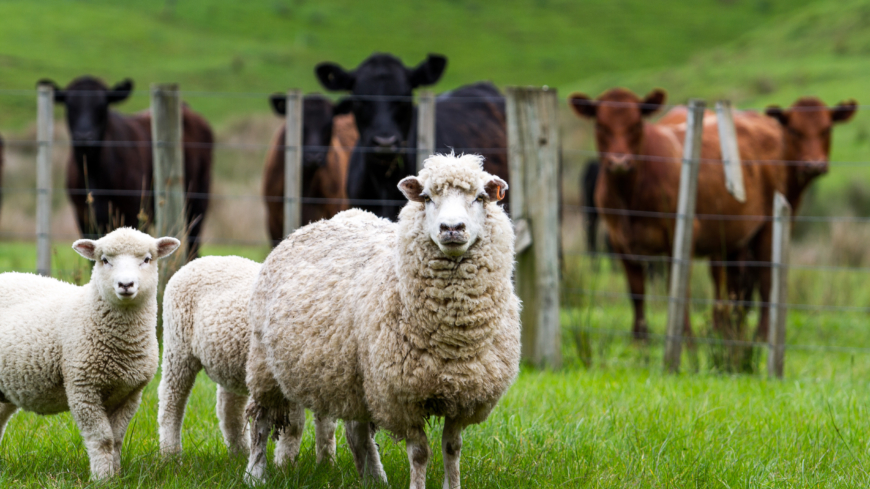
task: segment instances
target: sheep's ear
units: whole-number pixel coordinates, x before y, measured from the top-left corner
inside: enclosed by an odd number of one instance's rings
[[[409,176],[402,179],[397,186],[409,201],[420,202],[424,202],[424,197],[422,196],[423,186],[417,177]]]
[[[484,185],[484,189],[490,201],[498,201],[504,199],[506,190],[508,189],[508,185],[505,181],[498,177],[495,176]]]
[[[178,239],[170,237],[163,237],[156,240],[157,242],[157,258],[159,259],[164,258],[170,255],[180,246],[180,242]]]
[[[92,261],[96,261],[95,250],[96,246],[96,242],[92,240],[86,239],[81,239],[73,242],[72,248],[83,257],[87,259]]]

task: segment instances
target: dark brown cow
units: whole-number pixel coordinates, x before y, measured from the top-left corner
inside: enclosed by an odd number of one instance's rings
[[[122,115],[110,109],[110,105],[125,100],[133,91],[133,82],[127,78],[110,89],[101,79],[85,75],[71,82],[65,89],[61,89],[53,82],[46,80],[39,82],[54,85],[55,101],[66,106],[66,116],[73,147],[67,167],[67,190],[75,211],[80,231],[83,236],[101,235],[121,226],[147,227],[153,219],[153,202],[151,198],[153,170],[151,135],[151,115],[148,111],[132,115]],[[208,195],[211,179],[213,133],[206,120],[185,105],[182,109],[184,172],[184,185],[188,195],[185,212],[188,224],[188,254],[192,258],[198,255],[200,234],[208,206]]]
[[[655,90],[642,100],[627,89],[617,88],[604,93],[596,101],[583,94],[573,94],[569,99],[572,107],[578,115],[596,120],[596,141],[602,166],[597,184],[595,200],[605,222],[616,252],[627,255],[666,255],[672,253],[678,190],[685,124],[652,124],[643,120],[659,110],[666,97],[664,90]],[[747,186],[747,204],[741,204],[727,192],[721,164],[702,164],[699,169],[698,198],[695,212],[700,216],[726,216],[732,219],[696,218],[693,227],[693,255],[721,259],[745,247],[764,224],[757,219],[733,219],[733,217],[761,215],[772,206],[772,187],[777,179],[768,165],[758,165],[759,161],[776,158],[779,153],[777,144],[769,147],[762,143],[776,140],[774,131],[768,139],[740,146],[744,172],[748,181],[757,183]],[[636,338],[645,338],[648,333],[644,310],[644,269],[640,260],[627,256],[622,259],[627,276],[635,313],[633,332]],[[702,149],[702,160],[721,159],[717,130],[713,119],[708,131],[705,127]],[[755,129],[742,122],[736,124],[739,137],[745,138]],[[717,298],[722,296],[721,281],[716,281]],[[652,212],[652,215],[626,215],[632,212]],[[687,316],[685,334],[692,335]]]
[[[308,95],[303,100],[303,177],[302,187],[304,199],[325,199],[324,202],[303,202],[301,225],[321,219],[328,219],[350,206],[341,200],[346,199],[346,182],[350,156],[358,137],[349,102],[341,102],[335,106],[326,98],[318,95]],[[267,225],[273,246],[277,245],[284,237],[283,227],[284,213],[283,203],[285,176],[284,170],[285,160],[284,148],[286,129],[283,123],[276,133],[267,155],[264,171],[262,190],[267,210]],[[272,102],[276,114],[283,115],[283,96],[277,98],[273,95]]]

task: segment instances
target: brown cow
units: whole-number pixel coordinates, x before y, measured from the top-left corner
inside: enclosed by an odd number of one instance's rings
[[[659,110],[666,97],[664,90],[655,90],[642,100],[627,89],[618,88],[607,91],[594,101],[584,94],[574,94],[568,99],[577,115],[596,120],[596,140],[602,165],[596,190],[595,201],[605,221],[616,252],[627,255],[662,255],[672,253],[683,141],[686,126],[647,123],[644,119]],[[693,255],[721,259],[745,247],[764,224],[757,219],[736,219],[732,217],[760,215],[772,206],[772,192],[768,190],[776,182],[769,166],[759,165],[759,161],[775,158],[779,154],[775,132],[766,140],[740,146],[744,173],[755,185],[747,185],[747,204],[741,204],[727,192],[721,164],[702,164],[699,169],[698,198],[696,206],[696,217],[693,227]],[[646,338],[648,331],[644,311],[644,270],[641,261],[627,256],[622,259],[634,305],[633,332],[636,338]],[[721,159],[717,130],[704,130],[702,160]],[[736,124],[739,137],[746,138],[753,128],[741,122]],[[716,282],[716,295],[721,298],[721,281]],[[729,216],[733,219],[705,218],[702,216]],[[684,334],[691,335],[688,317]],[[632,212],[653,212],[646,215],[627,215]]]
[[[151,137],[151,113],[147,111],[132,115],[122,115],[110,109],[110,105],[126,100],[133,91],[133,82],[127,78],[110,89],[101,79],[84,75],[72,81],[65,89],[60,89],[53,81],[45,80],[38,83],[53,85],[55,102],[66,105],[66,115],[72,146],[67,166],[67,190],[75,211],[81,235],[101,235],[121,226],[147,227],[153,219],[154,207],[150,194],[152,190],[153,164]],[[200,246],[199,238],[209,201],[208,196],[211,179],[213,133],[207,121],[184,104],[182,111],[184,183],[187,194],[185,212],[188,225],[188,251],[190,259],[196,257]]]
[[[340,199],[346,199],[346,181],[350,156],[358,136],[349,101],[343,101],[335,106],[325,97],[317,95],[307,95],[303,101],[303,179],[302,186],[304,199],[312,199],[302,204],[302,225],[321,219],[328,219],[350,206]],[[276,132],[266,158],[262,190],[267,212],[267,227],[274,247],[283,239],[284,202],[285,127],[283,123]],[[284,114],[284,96],[273,95],[271,100],[274,111],[280,115]],[[315,200],[324,199],[322,203]]]
[[[857,110],[857,102],[852,99],[839,103],[835,108],[829,108],[816,97],[804,97],[799,99],[788,109],[772,106],[766,109],[767,123],[777,126],[782,155],[771,166],[775,167],[779,178],[776,190],[784,194],[792,208],[792,216],[797,214],[806,190],[813,181],[828,172],[832,128],[834,124],[849,121]],[[767,341],[769,326],[769,307],[764,306],[770,301],[771,270],[768,266],[748,268],[729,267],[729,286],[739,286],[740,291],[732,290],[732,294],[741,299],[749,300],[756,285],[759,289],[760,301],[762,305],[755,337],[759,341]],[[772,222],[768,221],[745,254],[739,258],[763,262],[771,260]],[[772,205],[766,214],[772,214]]]

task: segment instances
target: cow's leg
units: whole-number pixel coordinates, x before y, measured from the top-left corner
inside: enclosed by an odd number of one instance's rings
[[[369,478],[387,484],[387,478],[379,457],[378,448],[374,440],[374,432],[371,423],[363,421],[346,420],[344,424],[347,442],[352,454],[357,471],[362,478]],[[412,479],[411,488],[415,487]],[[423,488],[426,486],[418,486]]]
[[[755,336],[755,341],[764,342],[768,341],[770,314],[770,309],[769,305],[771,296],[772,274],[772,268],[769,266],[762,266],[758,268],[758,280],[760,301],[759,308],[759,321]],[[772,260],[772,223],[767,223],[762,229],[757,241],[756,254],[758,261],[764,264],[770,264]]]
[[[4,434],[6,425],[11,417],[16,412],[17,408],[14,404],[8,403],[0,403],[0,442],[2,442],[3,434]]]
[[[649,332],[645,317],[644,302],[645,287],[644,278],[644,268],[642,263],[623,258],[622,260],[625,270],[632,302],[634,307],[634,322],[632,332],[636,340],[647,340]],[[620,253],[625,253],[621,250]]]
[[[325,462],[330,463],[334,462],[336,454],[336,443],[335,438],[336,424],[336,420],[328,416],[315,413],[315,428],[316,460],[318,464]]]
[[[247,422],[245,414],[245,410],[248,400],[247,396],[242,396],[229,391],[218,385],[216,389],[217,399],[217,403],[216,410],[219,421],[219,425],[224,438],[225,443],[230,453],[234,455],[245,454],[249,454],[249,446],[246,434]]]
[[[727,294],[728,286],[726,282],[727,274],[725,268],[721,265],[711,263],[719,259],[719,257],[711,257],[710,270],[714,291],[713,320],[713,331],[723,336],[726,328],[726,320],[728,307],[723,296],[723,289]]]

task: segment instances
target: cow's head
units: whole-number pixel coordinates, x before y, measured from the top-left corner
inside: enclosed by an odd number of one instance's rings
[[[614,174],[626,173],[632,169],[634,156],[641,154],[644,132],[644,119],[658,111],[666,100],[666,91],[659,89],[652,90],[643,100],[627,89],[615,88],[604,93],[595,100],[582,93],[574,93],[569,98],[569,104],[580,117],[595,120],[596,141],[603,169]]]
[[[766,114],[777,119],[783,128],[784,158],[790,164],[795,165],[799,175],[806,179],[810,179],[828,172],[832,124],[849,121],[857,110],[857,102],[851,99],[841,103],[833,108],[828,108],[820,99],[813,97],[804,97],[799,99],[788,109],[783,109],[777,106],[771,106],[766,109]]]
[[[319,168],[325,165],[332,137],[333,116],[350,112],[350,101],[342,101],[335,105],[327,98],[318,94],[305,95],[303,102],[302,139],[303,153],[302,158],[303,172],[312,173]],[[286,116],[286,98],[284,94],[277,93],[270,96],[270,103],[275,113],[282,116]]]
[[[337,64],[328,62],[318,64],[315,70],[317,78],[327,90],[350,92],[353,96],[352,110],[360,136],[358,147],[368,148],[365,160],[379,162],[392,162],[397,154],[403,151],[413,122],[413,111],[412,92],[415,88],[436,83],[445,71],[447,61],[444,56],[431,54],[415,68],[408,68],[397,58],[389,54],[375,53],[352,71],[347,71]]]
[[[66,105],[66,116],[71,139],[76,146],[90,146],[104,138],[109,116],[109,106],[127,99],[133,91],[133,81],[127,78],[110,88],[101,80],[91,76],[82,76],[72,81],[65,89],[61,89],[52,80],[41,80],[38,84],[48,84],[54,87],[54,98],[55,102]]]

